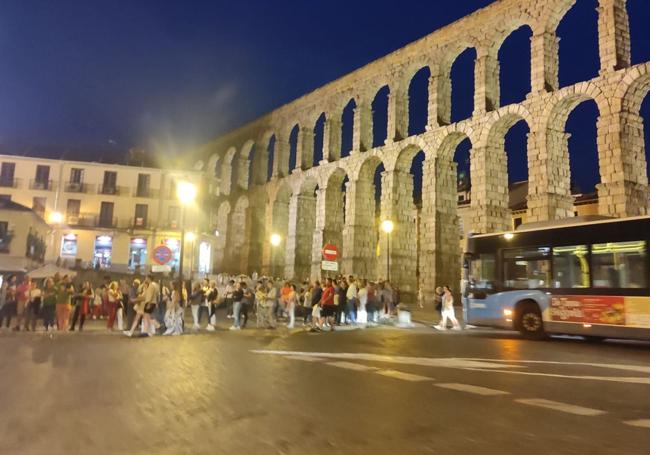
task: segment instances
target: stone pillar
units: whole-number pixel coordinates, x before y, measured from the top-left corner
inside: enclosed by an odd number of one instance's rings
[[[327,117],[324,125],[323,144],[323,160],[331,162],[339,160],[341,157],[342,138],[341,140],[342,125],[341,120]]]
[[[484,147],[471,149],[471,188],[472,228],[474,233],[490,233],[511,229],[511,213],[508,206],[509,201],[507,163],[507,157],[503,147]]]
[[[274,148],[273,170],[272,177],[275,179],[289,175],[289,150],[290,150],[288,141],[283,137],[277,133]]]
[[[237,186],[240,188],[245,190],[249,188],[250,172],[249,159],[246,157],[241,155],[238,156],[234,165],[238,166],[237,179]]]
[[[558,90],[559,86],[559,40],[554,32],[543,32],[532,35],[531,42],[531,95],[543,92],[550,92]]]
[[[310,277],[311,273],[312,259],[312,252],[316,219],[316,199],[313,195],[307,194],[297,196],[295,243],[294,275],[286,275],[301,281]]]
[[[374,185],[371,179],[361,179],[348,182],[346,193],[346,212],[345,227],[343,231],[343,250],[342,271],[346,274],[352,274],[364,278],[372,279],[376,277],[376,254],[377,228],[375,220]]]
[[[478,55],[475,64],[475,82],[474,105],[474,115],[478,115],[498,109],[500,101],[500,83],[499,79],[500,65],[498,60],[498,56],[490,53],[482,53],[482,55]]]
[[[649,201],[648,178],[646,172],[646,158],[644,154],[644,134],[643,119],[637,114],[625,112],[598,117],[598,141],[601,182],[597,187],[600,215],[622,217],[644,215],[648,213]]]
[[[296,253],[296,244],[297,242],[296,235],[298,227],[298,199],[299,195],[295,194],[290,199],[288,209],[288,228],[286,234],[284,272],[284,278],[289,279],[295,277]]]
[[[249,213],[249,219],[250,233],[248,243],[249,244],[248,253],[247,273],[252,273],[256,271],[263,273],[264,255],[266,239],[266,232],[267,208],[265,203],[264,192],[262,188],[256,187],[249,197],[250,204]]]
[[[394,230],[390,235],[390,271],[391,281],[399,286],[407,298],[415,297],[417,290],[416,268],[417,262],[417,246],[414,204],[413,199],[413,177],[408,171],[400,170],[382,173],[381,221],[389,219],[394,222]],[[387,244],[388,236],[380,229],[378,233],[380,240],[380,254],[377,260],[378,275],[384,278],[388,277],[388,257]]]
[[[460,233],[457,213],[456,170],[456,165],[451,159],[438,157],[425,160],[423,168],[423,194],[422,209],[420,217],[420,285],[424,297],[428,303],[432,302],[435,288],[437,286],[449,285],[456,293],[460,292],[460,284],[461,276]]]
[[[631,66],[631,45],[629,19],[626,6],[627,0],[599,0],[598,14],[599,50],[601,66],[601,74],[611,72]]]
[[[574,216],[574,208],[570,188],[570,173],[568,149],[568,140],[570,135],[562,131],[549,130],[545,133],[530,132],[528,137],[529,187],[527,220],[530,222],[556,220]]]
[[[314,152],[314,134],[313,129],[306,127],[300,127],[298,131],[296,154],[296,169],[300,169],[305,170],[310,168],[313,166]]]
[[[432,71],[430,78],[429,76],[428,91],[428,116],[426,130],[429,131],[439,126],[438,110],[439,84],[439,80],[440,76],[436,74]]]
[[[321,251],[324,244],[324,235],[326,211],[326,196],[327,188],[318,188],[316,191],[315,224],[312,241],[311,258],[311,268],[310,279],[313,281],[321,278],[321,262],[322,256]]]
[[[264,216],[262,221],[264,224],[264,235],[262,243],[262,274],[269,276],[275,276],[274,263],[274,253],[273,248],[270,242],[270,237],[274,229],[274,212],[273,214],[274,207],[272,203],[266,202],[265,207]]]
[[[354,110],[353,141],[353,147],[352,152],[361,152],[369,150],[372,148],[373,134],[372,108],[371,103],[364,99],[359,98],[356,106]]]
[[[408,90],[396,85],[390,88],[388,103],[387,139],[386,142],[388,143],[401,140],[408,137],[409,109],[409,99]]]

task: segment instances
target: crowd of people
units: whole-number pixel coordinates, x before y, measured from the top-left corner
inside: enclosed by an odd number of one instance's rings
[[[257,328],[275,328],[282,322],[290,329],[296,327],[296,319],[302,320],[302,325],[312,331],[333,331],[339,325],[374,325],[395,315],[401,303],[400,289],[387,281],[371,282],[351,276],[340,276],[299,283],[259,276],[218,276],[216,280],[204,279],[192,282],[156,280],[151,274],[142,279],[136,278],[129,282],[125,279],[113,280],[108,275],[96,286],[88,281],[74,283],[70,276],[57,274],[40,282],[26,276],[19,280],[17,276],[8,277],[0,289],[0,328],[16,331],[82,331],[87,320],[105,320],[107,331],[120,330],[127,336],[180,335],[185,331],[216,330],[217,310],[224,309],[231,322],[230,330],[240,330],[246,327],[250,315],[255,315]],[[441,320],[435,328],[446,331],[448,318],[452,323],[454,329],[461,329],[453,311],[453,296],[448,286],[436,289],[435,297]],[[185,321],[188,310],[192,321]],[[37,326],[37,320],[42,320],[42,326]]]

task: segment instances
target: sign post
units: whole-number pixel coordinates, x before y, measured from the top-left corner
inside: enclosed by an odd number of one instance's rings
[[[323,259],[321,265],[322,270],[329,271],[338,272],[338,260],[337,262],[339,252],[337,247],[332,244],[328,243],[324,245],[322,251],[322,255]]]
[[[170,263],[173,257],[173,253],[171,249],[165,245],[159,245],[153,250],[152,254],[152,258],[155,264],[152,265],[152,272],[160,272],[167,273],[171,271]]]

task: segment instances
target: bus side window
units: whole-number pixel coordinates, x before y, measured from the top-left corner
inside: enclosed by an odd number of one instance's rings
[[[592,245],[593,286],[599,288],[644,288],[648,286],[647,277],[649,272],[646,268],[646,241],[635,241],[633,242],[617,242]]]
[[[554,275],[553,288],[588,288],[590,285],[590,273],[588,257],[588,245],[579,245],[575,246],[553,247],[553,271]]]

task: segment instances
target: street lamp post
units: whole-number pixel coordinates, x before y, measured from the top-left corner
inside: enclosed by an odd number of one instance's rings
[[[185,228],[185,212],[186,206],[193,204],[197,194],[197,188],[193,183],[185,181],[177,182],[176,193],[177,198],[181,204],[181,240],[180,247],[179,270],[179,290],[181,297],[183,294],[183,266],[186,235]]]
[[[281,236],[277,233],[273,233],[270,238],[270,242],[272,246],[272,253],[271,257],[272,269],[272,274],[277,277],[276,272],[277,272],[276,268],[276,249],[280,244],[282,240]]]
[[[394,228],[394,223],[390,220],[384,220],[381,224],[381,230],[387,234],[387,281],[391,282],[390,281],[390,236]]]
[[[196,235],[195,233],[190,231],[185,234],[185,236],[186,240],[190,242],[191,246],[190,254],[189,275],[189,279],[191,282],[192,278],[193,270],[194,258]]]

